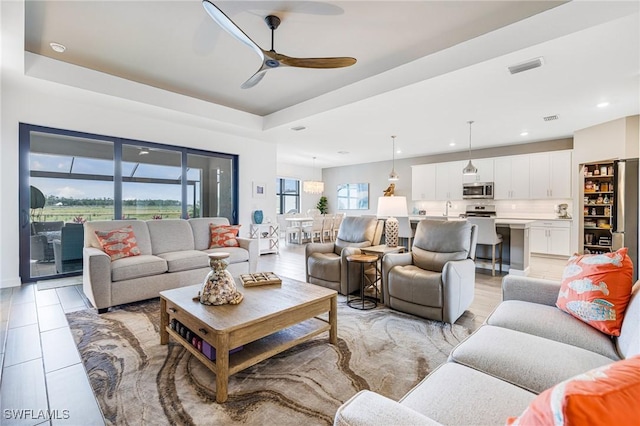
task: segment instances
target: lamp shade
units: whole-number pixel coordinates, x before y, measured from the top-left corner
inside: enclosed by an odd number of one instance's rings
[[[377,217],[393,217],[397,216],[401,217],[408,216],[408,211],[406,197],[404,196],[392,196],[384,197],[378,197]]]

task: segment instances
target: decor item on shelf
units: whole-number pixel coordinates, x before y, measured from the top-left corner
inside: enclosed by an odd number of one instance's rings
[[[209,253],[209,263],[211,270],[205,278],[199,297],[201,303],[207,305],[239,304],[244,298],[243,294],[237,290],[234,279],[230,272],[227,270],[229,253],[221,252]]]
[[[392,196],[394,195],[395,187],[395,183],[390,183],[388,187],[383,191],[383,195],[386,196]]]
[[[261,210],[255,210],[253,213],[253,218],[254,224],[262,224],[264,216],[263,215],[263,211]]]
[[[311,180],[309,181],[304,181],[303,184],[303,190],[305,193],[314,194],[322,194],[324,191],[324,182],[320,181],[317,181]],[[313,169],[315,169],[315,161],[316,157],[313,157]]]
[[[395,216],[403,217],[408,215],[406,196],[394,196],[384,197],[378,197],[377,217],[387,217],[385,221],[385,240],[388,247],[398,247],[398,241],[399,223]]]
[[[244,90],[252,87],[260,82],[268,70],[283,67],[312,68],[320,68],[325,69],[347,67],[356,63],[356,59],[351,57],[296,58],[287,56],[276,52],[274,46],[274,33],[280,24],[282,19],[274,15],[269,15],[264,18],[266,24],[271,31],[271,49],[267,51],[263,49],[259,46],[225,14],[215,5],[208,0],[203,0],[202,4],[206,11],[213,20],[232,36],[251,49],[260,57],[262,64],[256,73],[240,86]]]
[[[316,207],[320,212],[322,214],[327,214],[328,212],[328,207],[327,205],[328,201],[326,196],[321,196],[316,206]]]
[[[396,135],[391,135],[393,147],[392,154],[392,170],[390,174],[388,179],[390,182],[394,182],[399,180],[399,175],[396,173],[395,168],[395,141]]]
[[[468,121],[469,127],[469,161],[468,163],[463,170],[463,175],[476,175],[478,172],[477,168],[472,164],[471,157],[471,125],[475,122],[473,121]]]

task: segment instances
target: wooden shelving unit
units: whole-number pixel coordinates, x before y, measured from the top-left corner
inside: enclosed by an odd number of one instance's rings
[[[584,196],[582,225],[584,238],[583,243],[583,253],[602,253],[611,252],[612,233],[611,235],[614,190],[613,161],[604,161],[604,162],[584,164],[584,181],[583,192]]]

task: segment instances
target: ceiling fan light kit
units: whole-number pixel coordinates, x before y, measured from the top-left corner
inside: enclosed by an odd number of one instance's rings
[[[202,0],[203,7],[212,19],[232,36],[244,44],[248,46],[260,57],[262,64],[256,73],[241,85],[241,88],[246,89],[253,87],[260,82],[268,70],[286,66],[302,68],[314,68],[319,69],[338,68],[350,66],[356,63],[356,58],[346,57],[306,58],[296,58],[287,56],[276,52],[274,48],[274,34],[281,22],[280,18],[274,15],[269,15],[265,17],[265,21],[268,27],[271,31],[271,50],[268,51],[263,49],[259,46],[245,33],[225,14],[215,5],[210,0]]]

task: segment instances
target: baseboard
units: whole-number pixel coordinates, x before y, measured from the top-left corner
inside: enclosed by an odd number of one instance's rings
[[[13,278],[15,279],[1,280],[0,283],[0,288],[6,288],[17,287],[21,286],[21,279],[19,278]]]

